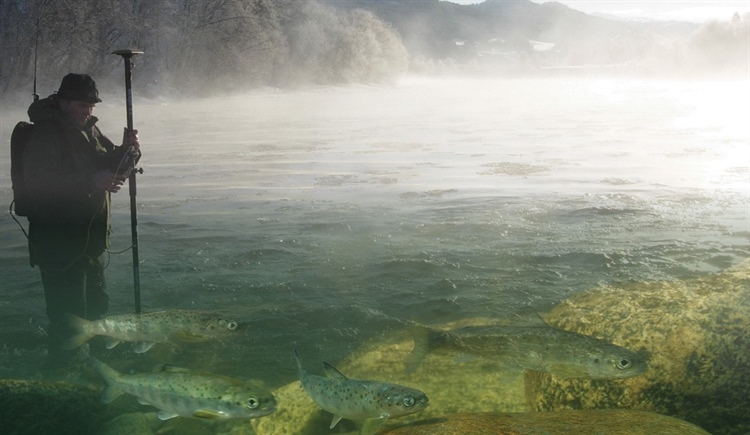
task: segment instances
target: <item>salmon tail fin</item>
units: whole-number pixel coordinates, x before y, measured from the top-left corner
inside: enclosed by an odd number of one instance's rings
[[[304,370],[302,366],[301,359],[300,355],[297,349],[294,349],[294,357],[297,365],[300,378],[301,378],[304,372]]]
[[[82,345],[92,337],[88,332],[87,326],[90,321],[69,313],[66,313],[62,316],[66,326],[70,331],[70,335],[61,343],[61,347],[68,350],[76,348]]]
[[[110,367],[106,364],[94,357],[88,357],[87,364],[94,368],[104,380],[106,385],[102,392],[101,401],[104,403],[110,403],[124,393],[118,388],[118,380],[120,376],[120,373]]]
[[[408,373],[414,373],[421,364],[430,350],[430,344],[433,339],[434,331],[425,326],[415,324],[409,327],[414,342],[414,346],[412,351],[408,357],[406,363],[406,369]]]

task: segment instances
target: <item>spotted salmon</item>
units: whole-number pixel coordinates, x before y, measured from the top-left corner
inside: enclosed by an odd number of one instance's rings
[[[399,385],[377,381],[353,379],[349,379],[328,363],[323,362],[323,366],[326,377],[312,375],[303,369],[298,352],[295,350],[295,358],[297,362],[301,384],[309,396],[324,410],[333,414],[333,418],[329,428],[333,429],[342,418],[362,422],[361,434],[368,435],[374,434],[386,421],[390,417],[398,417],[414,413],[423,410],[428,404],[428,397],[419,390]]]
[[[135,396],[141,404],[154,406],[159,409],[158,419],[165,420],[179,416],[212,419],[243,418],[255,418],[267,415],[275,411],[276,405],[274,397],[262,383],[255,381],[244,381],[216,374],[192,372],[186,369],[165,366],[159,371],[151,373],[129,374],[121,374],[93,356],[87,361],[102,377],[106,384],[101,397],[102,402],[110,403],[123,394],[129,394]]]
[[[417,368],[428,353],[440,350],[454,352],[488,358],[498,362],[513,370],[531,370],[550,373],[563,378],[616,379],[627,378],[639,375],[646,371],[647,365],[645,358],[635,352],[597,338],[551,327],[538,316],[531,316],[522,324],[512,325],[470,326],[448,331],[442,331],[420,326],[413,327],[414,339],[414,347],[406,366],[411,372]]]
[[[201,341],[228,336],[237,331],[239,325],[237,321],[228,319],[217,313],[195,310],[168,310],[149,313],[135,314],[113,315],[100,320],[89,321],[68,313],[65,318],[72,331],[71,337],[61,344],[66,349],[76,348],[95,336],[106,336],[106,348],[112,348],[121,342],[133,342],[133,346],[136,353],[142,353],[147,351],[156,343],[179,341]]]

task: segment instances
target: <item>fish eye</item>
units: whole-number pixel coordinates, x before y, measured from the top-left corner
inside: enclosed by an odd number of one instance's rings
[[[258,399],[253,397],[251,397],[247,399],[246,403],[246,407],[250,409],[255,409],[259,407],[260,405],[260,403]]]
[[[411,396],[405,396],[402,402],[405,407],[410,407],[414,406],[415,402],[415,399]]]
[[[231,331],[233,331],[237,329],[238,327],[238,323],[234,321],[227,321],[226,324],[226,328]]]
[[[630,367],[631,363],[629,359],[626,358],[622,358],[617,362],[616,367],[619,369],[625,369]]]

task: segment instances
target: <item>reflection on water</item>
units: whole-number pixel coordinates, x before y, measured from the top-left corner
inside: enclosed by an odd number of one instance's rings
[[[95,350],[102,359],[140,370],[165,362],[242,377],[263,378],[274,388],[292,381],[297,376],[290,350],[297,348],[312,360],[340,361],[365,342],[398,330],[408,321],[435,324],[477,316],[503,318],[528,305],[542,312],[580,291],[614,282],[686,279],[721,270],[749,257],[748,181],[750,100],[736,97],[750,94],[748,82],[724,82],[419,80],[411,78],[393,87],[318,88],[294,92],[271,90],[221,98],[167,102],[136,100],[134,117],[145,147],[138,192],[142,298],[145,309],[218,309],[250,325],[238,339],[157,348],[139,357],[123,349]],[[44,305],[37,271],[28,267],[24,237],[9,217],[0,220],[2,274],[0,378],[36,378],[43,349]],[[130,251],[112,255],[107,272],[114,314],[133,311]],[[127,190],[115,196],[113,251],[124,251],[130,244]],[[114,95],[96,109],[105,131],[118,132],[123,115]],[[0,167],[2,202],[10,199],[9,161],[4,147]],[[19,112],[3,113],[0,135],[6,143]]]

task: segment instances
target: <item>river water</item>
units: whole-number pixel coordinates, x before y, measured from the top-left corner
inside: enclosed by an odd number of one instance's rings
[[[246,94],[197,100],[136,97],[134,115],[144,149],[137,198],[142,309],[208,309],[226,312],[247,324],[240,337],[229,341],[178,346],[160,345],[138,357],[122,345],[100,356],[143,368],[166,361],[240,377],[264,378],[274,387],[292,381],[297,375],[291,352],[296,347],[311,360],[336,362],[369,341],[412,321],[431,324],[475,316],[505,317],[528,305],[541,312],[579,291],[622,281],[679,280],[719,271],[750,257],[750,83],[746,81],[656,81],[587,79],[508,80],[441,78],[405,78],[395,85],[328,87],[291,91],[265,89]],[[0,378],[37,378],[44,349],[44,303],[38,271],[28,266],[24,235],[7,212],[0,220]],[[127,188],[114,196],[114,235],[107,273],[112,315],[134,310],[130,244],[130,213]],[[13,124],[25,117],[25,109],[4,108],[0,125],[0,191],[4,206],[11,200],[8,141]],[[124,97],[116,93],[96,108],[102,129],[115,138],[125,122]]]

